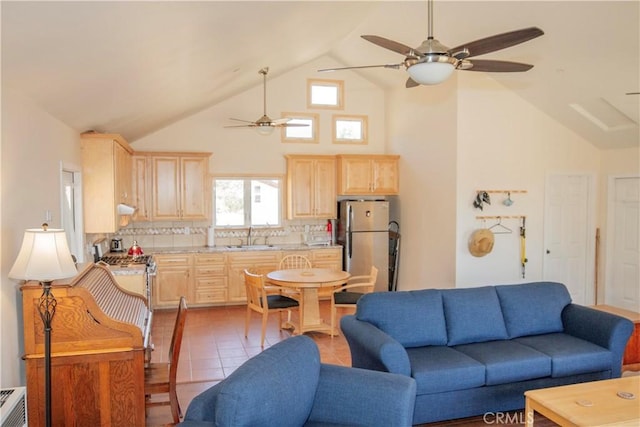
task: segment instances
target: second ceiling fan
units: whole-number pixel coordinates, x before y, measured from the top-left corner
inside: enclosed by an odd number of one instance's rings
[[[234,118],[229,119],[236,121],[246,123],[242,125],[237,125],[225,126],[226,128],[239,127],[244,127],[255,128],[261,135],[267,135],[273,132],[274,128],[279,127],[303,127],[308,126],[307,124],[293,123],[287,123],[293,119],[289,118],[271,119],[266,112],[266,76],[270,68],[264,67],[257,72],[263,76],[263,115],[255,121],[251,121]]]
[[[543,35],[543,31],[536,27],[531,27],[495,35],[457,46],[453,48],[446,47],[433,37],[433,0],[428,0],[428,37],[415,49],[398,42],[375,35],[361,35],[364,39],[379,46],[404,55],[405,59],[401,62],[396,64],[387,64],[343,67],[317,70],[323,72],[353,69],[374,68],[387,68],[398,69],[403,65],[410,76],[406,83],[407,88],[418,86],[422,84],[427,85],[437,84],[446,80],[454,70],[493,72],[522,72],[531,69],[534,65],[508,61],[476,59],[471,60],[470,58],[510,47]]]

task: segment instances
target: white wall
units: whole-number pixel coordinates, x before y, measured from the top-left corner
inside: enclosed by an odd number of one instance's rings
[[[385,153],[384,126],[384,91],[351,72],[321,74],[315,70],[336,64],[329,59],[320,59],[275,77],[271,72],[267,76],[267,115],[273,119],[281,118],[283,112],[307,112],[319,114],[320,122],[319,134],[320,140],[319,144],[297,143],[282,143],[279,130],[268,136],[260,136],[253,128],[225,128],[225,126],[241,124],[228,119],[232,117],[252,121],[261,117],[263,113],[263,95],[262,76],[255,72],[256,86],[246,92],[178,122],[136,141],[129,141],[136,151],[164,150],[179,151],[198,151],[213,152],[210,168],[213,174],[235,173],[285,174],[285,160],[283,155],[287,153],[327,154],[342,153]],[[345,106],[344,110],[307,109],[306,88],[308,78],[344,80],[345,90]],[[331,118],[332,114],[355,114],[368,116],[369,140],[368,145],[331,144]]]
[[[399,219],[401,239],[400,248],[400,265],[398,269],[398,290],[455,287],[455,277],[456,178],[457,117],[456,81],[455,76],[444,84],[430,87],[399,88],[387,93],[387,124],[388,152],[400,155],[400,195],[392,216]]]
[[[24,365],[21,359],[23,354],[21,297],[17,282],[7,277],[22,242],[24,229],[38,227],[44,222],[46,209],[52,212],[51,227],[60,228],[60,161],[80,164],[79,136],[77,132],[53,118],[26,99],[3,87],[2,92],[2,243],[2,259],[0,293],[0,384],[3,388],[24,384]]]
[[[458,162],[456,258],[456,278],[458,287],[541,280],[542,276],[545,179],[548,173],[582,173],[598,175],[600,167],[600,151],[580,137],[504,88],[484,73],[460,73],[458,80]],[[526,251],[528,260],[525,280],[521,277],[520,250],[518,232],[519,223],[517,219],[502,221],[515,233],[496,236],[493,252],[483,257],[473,257],[468,250],[468,238],[474,230],[494,223],[478,221],[476,215],[526,215]],[[515,194],[511,198],[516,202],[509,208],[501,204],[505,195],[493,194],[492,204],[481,211],[472,206],[477,189],[515,189],[528,191],[525,195]]]

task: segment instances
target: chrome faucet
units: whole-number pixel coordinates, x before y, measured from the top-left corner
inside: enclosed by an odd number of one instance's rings
[[[247,245],[250,246],[252,245],[252,226],[250,226],[249,229],[247,237]]]

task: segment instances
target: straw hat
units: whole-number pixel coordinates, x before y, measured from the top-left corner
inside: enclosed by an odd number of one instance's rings
[[[469,242],[469,250],[472,255],[476,257],[482,257],[486,255],[491,252],[494,244],[494,235],[492,231],[488,229],[484,228],[475,230],[470,237]]]

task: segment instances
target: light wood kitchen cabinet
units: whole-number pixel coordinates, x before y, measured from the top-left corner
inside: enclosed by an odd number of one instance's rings
[[[151,172],[150,157],[145,155],[139,155],[137,154],[132,157],[132,195],[133,203],[137,210],[134,216],[135,220],[140,221],[151,221],[151,200],[151,178],[150,176]]]
[[[209,174],[208,169],[210,153],[156,153],[151,156],[152,166],[153,207],[152,220],[206,220],[210,209],[211,199],[209,188]]]
[[[85,233],[115,233],[120,227],[121,216],[117,213],[117,205],[121,203],[133,205],[131,176],[132,170],[131,158],[133,151],[127,142],[120,135],[88,133],[81,136],[81,156],[82,160],[84,229]]]
[[[228,303],[239,303],[246,302],[246,294],[243,273],[245,269],[252,269],[259,272],[266,273],[270,271],[277,270],[281,256],[281,251],[247,251],[243,252],[232,252],[228,254],[229,273],[228,284]]]
[[[312,218],[336,218],[337,213],[336,192],[336,156],[287,155],[287,203],[289,219]]]
[[[194,288],[193,281],[193,255],[189,254],[172,254],[168,255],[153,255],[157,266],[157,270],[153,285],[153,308],[177,308],[181,295],[186,298],[188,304],[194,302],[193,292]]]
[[[228,297],[227,272],[226,254],[222,253],[217,253],[213,254],[198,254],[194,255],[195,280],[195,287],[194,291],[195,295],[195,304],[208,304],[225,303]]]
[[[399,191],[399,173],[398,166],[399,156],[395,155],[337,155],[338,165],[338,195],[397,195]]]

